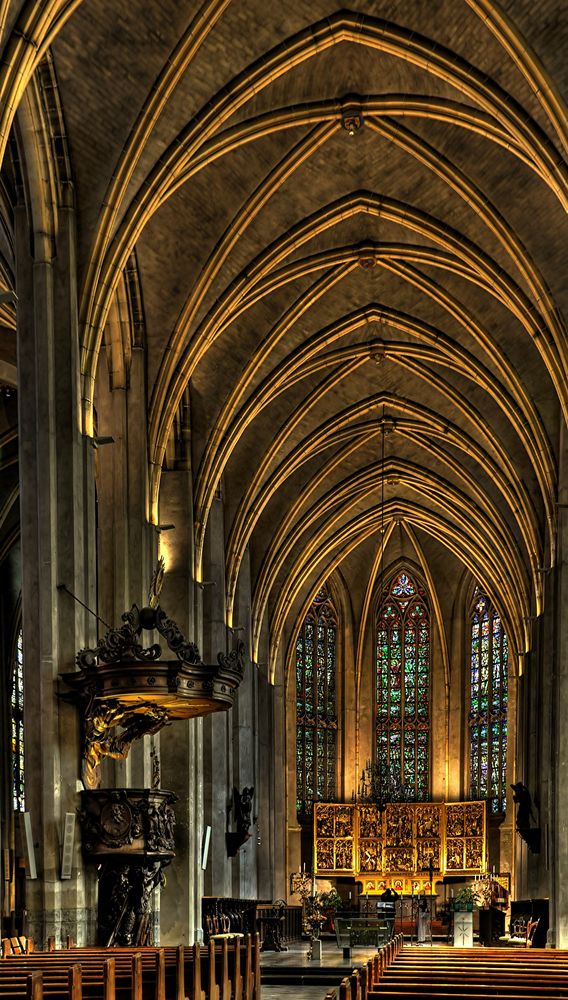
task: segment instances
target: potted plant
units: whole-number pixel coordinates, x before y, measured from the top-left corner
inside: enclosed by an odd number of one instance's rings
[[[453,907],[454,911],[473,911],[474,905],[478,904],[478,899],[477,894],[471,886],[465,886],[457,891],[453,899]]]

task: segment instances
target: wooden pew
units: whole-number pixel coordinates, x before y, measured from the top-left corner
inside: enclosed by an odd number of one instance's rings
[[[116,1000],[121,997],[127,1000],[136,998],[143,999],[144,990],[142,966],[139,955],[131,958],[127,976],[123,971],[116,989],[115,958],[103,958],[98,964],[72,963],[47,963],[35,968],[28,962],[0,963],[0,997],[25,997],[33,980],[33,989],[48,1000],[88,1000],[92,998],[99,1000]],[[151,993],[153,998],[159,995],[154,986],[157,981],[161,996],[166,1000],[157,978]],[[147,983],[146,996],[150,995],[151,984]]]
[[[0,1000],[11,989],[18,989],[17,995],[25,996],[24,979],[37,971],[42,974],[44,996],[70,996],[65,979],[72,967],[80,965],[81,986],[74,985],[74,1000],[120,999],[129,989],[134,1000],[184,1000],[189,994],[192,1000],[261,1000],[260,967],[260,941],[257,933],[252,939],[248,934],[244,942],[244,969],[241,952],[241,939],[235,938],[233,942],[223,941],[219,947],[212,941],[208,947],[179,948],[74,948],[23,955],[7,955],[0,963]],[[112,977],[105,972],[105,964],[112,954]],[[185,989],[191,981],[191,991]]]
[[[218,943],[212,942],[208,945],[182,949],[184,968],[184,982],[182,986],[180,974],[176,995],[181,999],[185,984],[192,983],[191,996],[199,998],[208,995],[210,988],[221,1000],[230,992],[232,997],[242,1000],[261,1000],[260,935],[255,934]],[[179,950],[172,946],[167,946],[163,949],[165,953],[167,981],[180,960]],[[73,955],[98,954],[102,949],[81,948],[73,950]],[[133,948],[112,948],[112,954],[132,953]],[[155,953],[156,948],[148,947],[136,948],[142,955]],[[63,955],[65,951],[58,951],[56,955]]]
[[[54,981],[40,970],[23,975],[19,974],[5,981],[2,995],[14,1000],[20,997],[33,1000],[83,1000],[82,983],[82,972],[80,964],[76,964],[67,971],[67,975],[59,981]],[[107,1000],[114,1000],[113,996]]]
[[[26,992],[25,994],[26,1000],[43,1000],[43,985],[41,972],[35,972],[28,976],[26,980]]]
[[[393,962],[389,949],[375,957],[367,966],[367,1000],[402,1000],[411,996],[434,998],[480,1000],[497,996],[506,1000],[523,1000],[568,997],[568,953],[541,949],[519,956],[519,951],[504,949],[437,949],[401,948],[395,940]]]

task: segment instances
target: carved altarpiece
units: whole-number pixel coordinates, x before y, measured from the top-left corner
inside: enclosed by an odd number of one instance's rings
[[[314,803],[315,872],[319,875],[353,875],[360,882],[364,893],[379,894],[390,888],[404,894],[433,893],[435,883],[447,875],[472,875],[486,872],[486,803],[482,801],[459,803],[388,803],[382,813],[374,804],[356,804]]]

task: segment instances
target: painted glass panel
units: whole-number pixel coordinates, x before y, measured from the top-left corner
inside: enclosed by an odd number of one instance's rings
[[[377,759],[385,760],[397,781],[406,787],[410,797],[418,801],[428,799],[430,780],[430,616],[427,596],[423,588],[406,572],[401,572],[391,580],[381,596],[377,612],[375,657],[376,673],[375,697],[376,719],[376,734],[375,751]]]
[[[470,708],[469,718],[470,740],[470,778],[472,798],[488,798],[490,811],[494,813],[504,813],[506,805],[508,644],[500,616],[489,598],[477,587],[474,593],[470,615],[471,637]]]
[[[306,814],[314,800],[333,801],[335,797],[335,786],[337,739],[337,726],[335,690],[337,631],[337,615],[328,589],[325,585],[315,596],[300,630],[296,644],[296,761],[297,809],[299,815]]]

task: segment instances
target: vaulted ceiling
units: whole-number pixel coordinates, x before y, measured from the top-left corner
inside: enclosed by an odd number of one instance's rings
[[[269,618],[276,646],[287,614],[354,550],[400,525],[414,537],[431,537],[473,573],[498,601],[519,651],[530,643],[529,619],[542,611],[544,570],[554,562],[559,448],[567,411],[566,302],[567,125],[565,108],[568,14],[563,0],[357,0],[344,10],[331,0],[290,2],[145,0],[25,3],[27,37],[5,25],[10,58],[3,97],[17,96],[49,46],[57,79],[77,208],[84,431],[92,434],[96,379],[109,376],[100,354],[105,342],[115,380],[127,377],[129,347],[107,335],[125,272],[135,266],[144,316],[150,399],[148,425],[151,517],[158,520],[161,471],[171,463],[176,420],[189,392],[194,473],[195,573],[200,577],[209,513],[221,480],[227,501],[227,619],[230,623],[243,556],[250,547],[256,641]],[[5,105],[3,137],[11,122]]]

